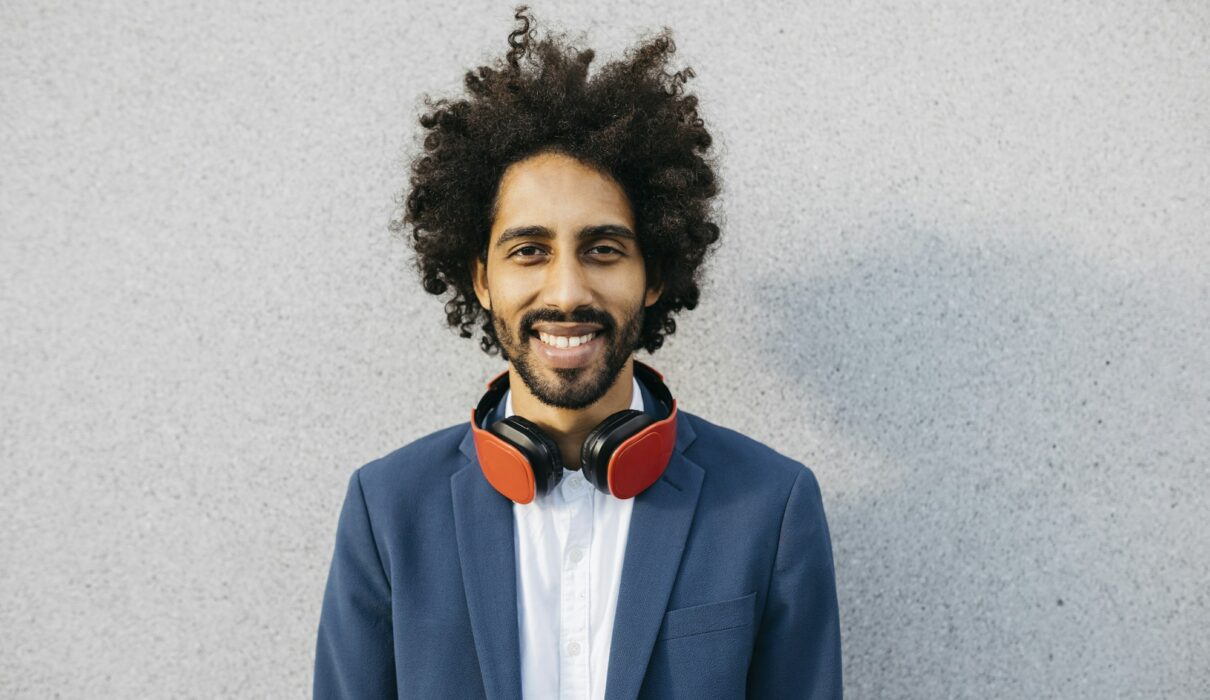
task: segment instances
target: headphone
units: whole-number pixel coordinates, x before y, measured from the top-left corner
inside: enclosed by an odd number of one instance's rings
[[[662,418],[655,418],[643,411],[627,409],[611,414],[590,431],[582,446],[580,466],[584,477],[600,491],[624,499],[635,497],[656,481],[666,468],[675,444],[677,411],[676,402],[665,385],[661,373],[634,359],[633,364],[636,378],[643,381],[664,410]],[[487,391],[472,412],[471,422],[478,461],[489,483],[500,493],[516,503],[527,504],[556,487],[563,477],[563,465],[557,444],[533,422],[515,414],[484,427],[480,424],[498,405],[509,385],[507,369],[489,382]]]

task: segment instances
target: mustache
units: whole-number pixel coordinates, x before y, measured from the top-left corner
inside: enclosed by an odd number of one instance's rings
[[[615,329],[617,324],[612,316],[600,309],[586,308],[580,308],[566,314],[553,309],[538,309],[525,314],[522,319],[520,326],[524,335],[530,335],[534,333],[533,325],[540,322],[561,323],[580,323],[601,325],[603,335],[611,335]]]

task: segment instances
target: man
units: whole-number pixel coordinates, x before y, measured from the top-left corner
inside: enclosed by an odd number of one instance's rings
[[[749,438],[680,410],[659,373],[631,358],[638,347],[654,352],[675,328],[671,314],[698,304],[698,267],[719,235],[706,206],[718,189],[704,154],[711,140],[682,86],[691,72],[668,74],[663,65],[675,48],[665,33],[587,79],[592,53],[534,39],[523,7],[505,61],[467,74],[468,100],[438,102],[420,121],[428,131],[424,153],[414,162],[406,218],[427,292],[455,294],[446,304],[448,321],[466,337],[482,321],[484,351],[500,351],[509,363],[465,423],[432,433],[354,472],[340,518],[319,628],[314,689],[317,698],[714,698],[749,697],[839,698],[841,694],[839,623],[829,535],[817,482],[806,467]]]

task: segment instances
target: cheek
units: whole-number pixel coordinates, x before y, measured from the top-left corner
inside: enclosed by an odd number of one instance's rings
[[[526,283],[524,279],[516,275],[501,275],[489,275],[488,282],[488,287],[494,311],[501,313],[515,308],[525,296]]]
[[[635,304],[636,299],[644,301],[646,293],[645,284],[646,276],[642,265],[637,265],[609,272],[600,282],[599,288],[609,304],[614,306],[629,307]]]

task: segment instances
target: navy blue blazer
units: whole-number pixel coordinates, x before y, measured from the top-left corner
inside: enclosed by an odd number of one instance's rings
[[[635,499],[620,584],[606,686],[606,698],[842,698],[840,630],[830,538],[817,482],[810,469],[758,442],[682,410],[678,415],[676,447],[663,476]],[[335,546],[319,623],[314,680],[314,698],[521,698],[521,681],[512,503],[489,486],[477,462],[469,421],[432,433],[356,470],[351,477],[337,528]],[[650,393],[640,384],[646,407],[655,406]]]

